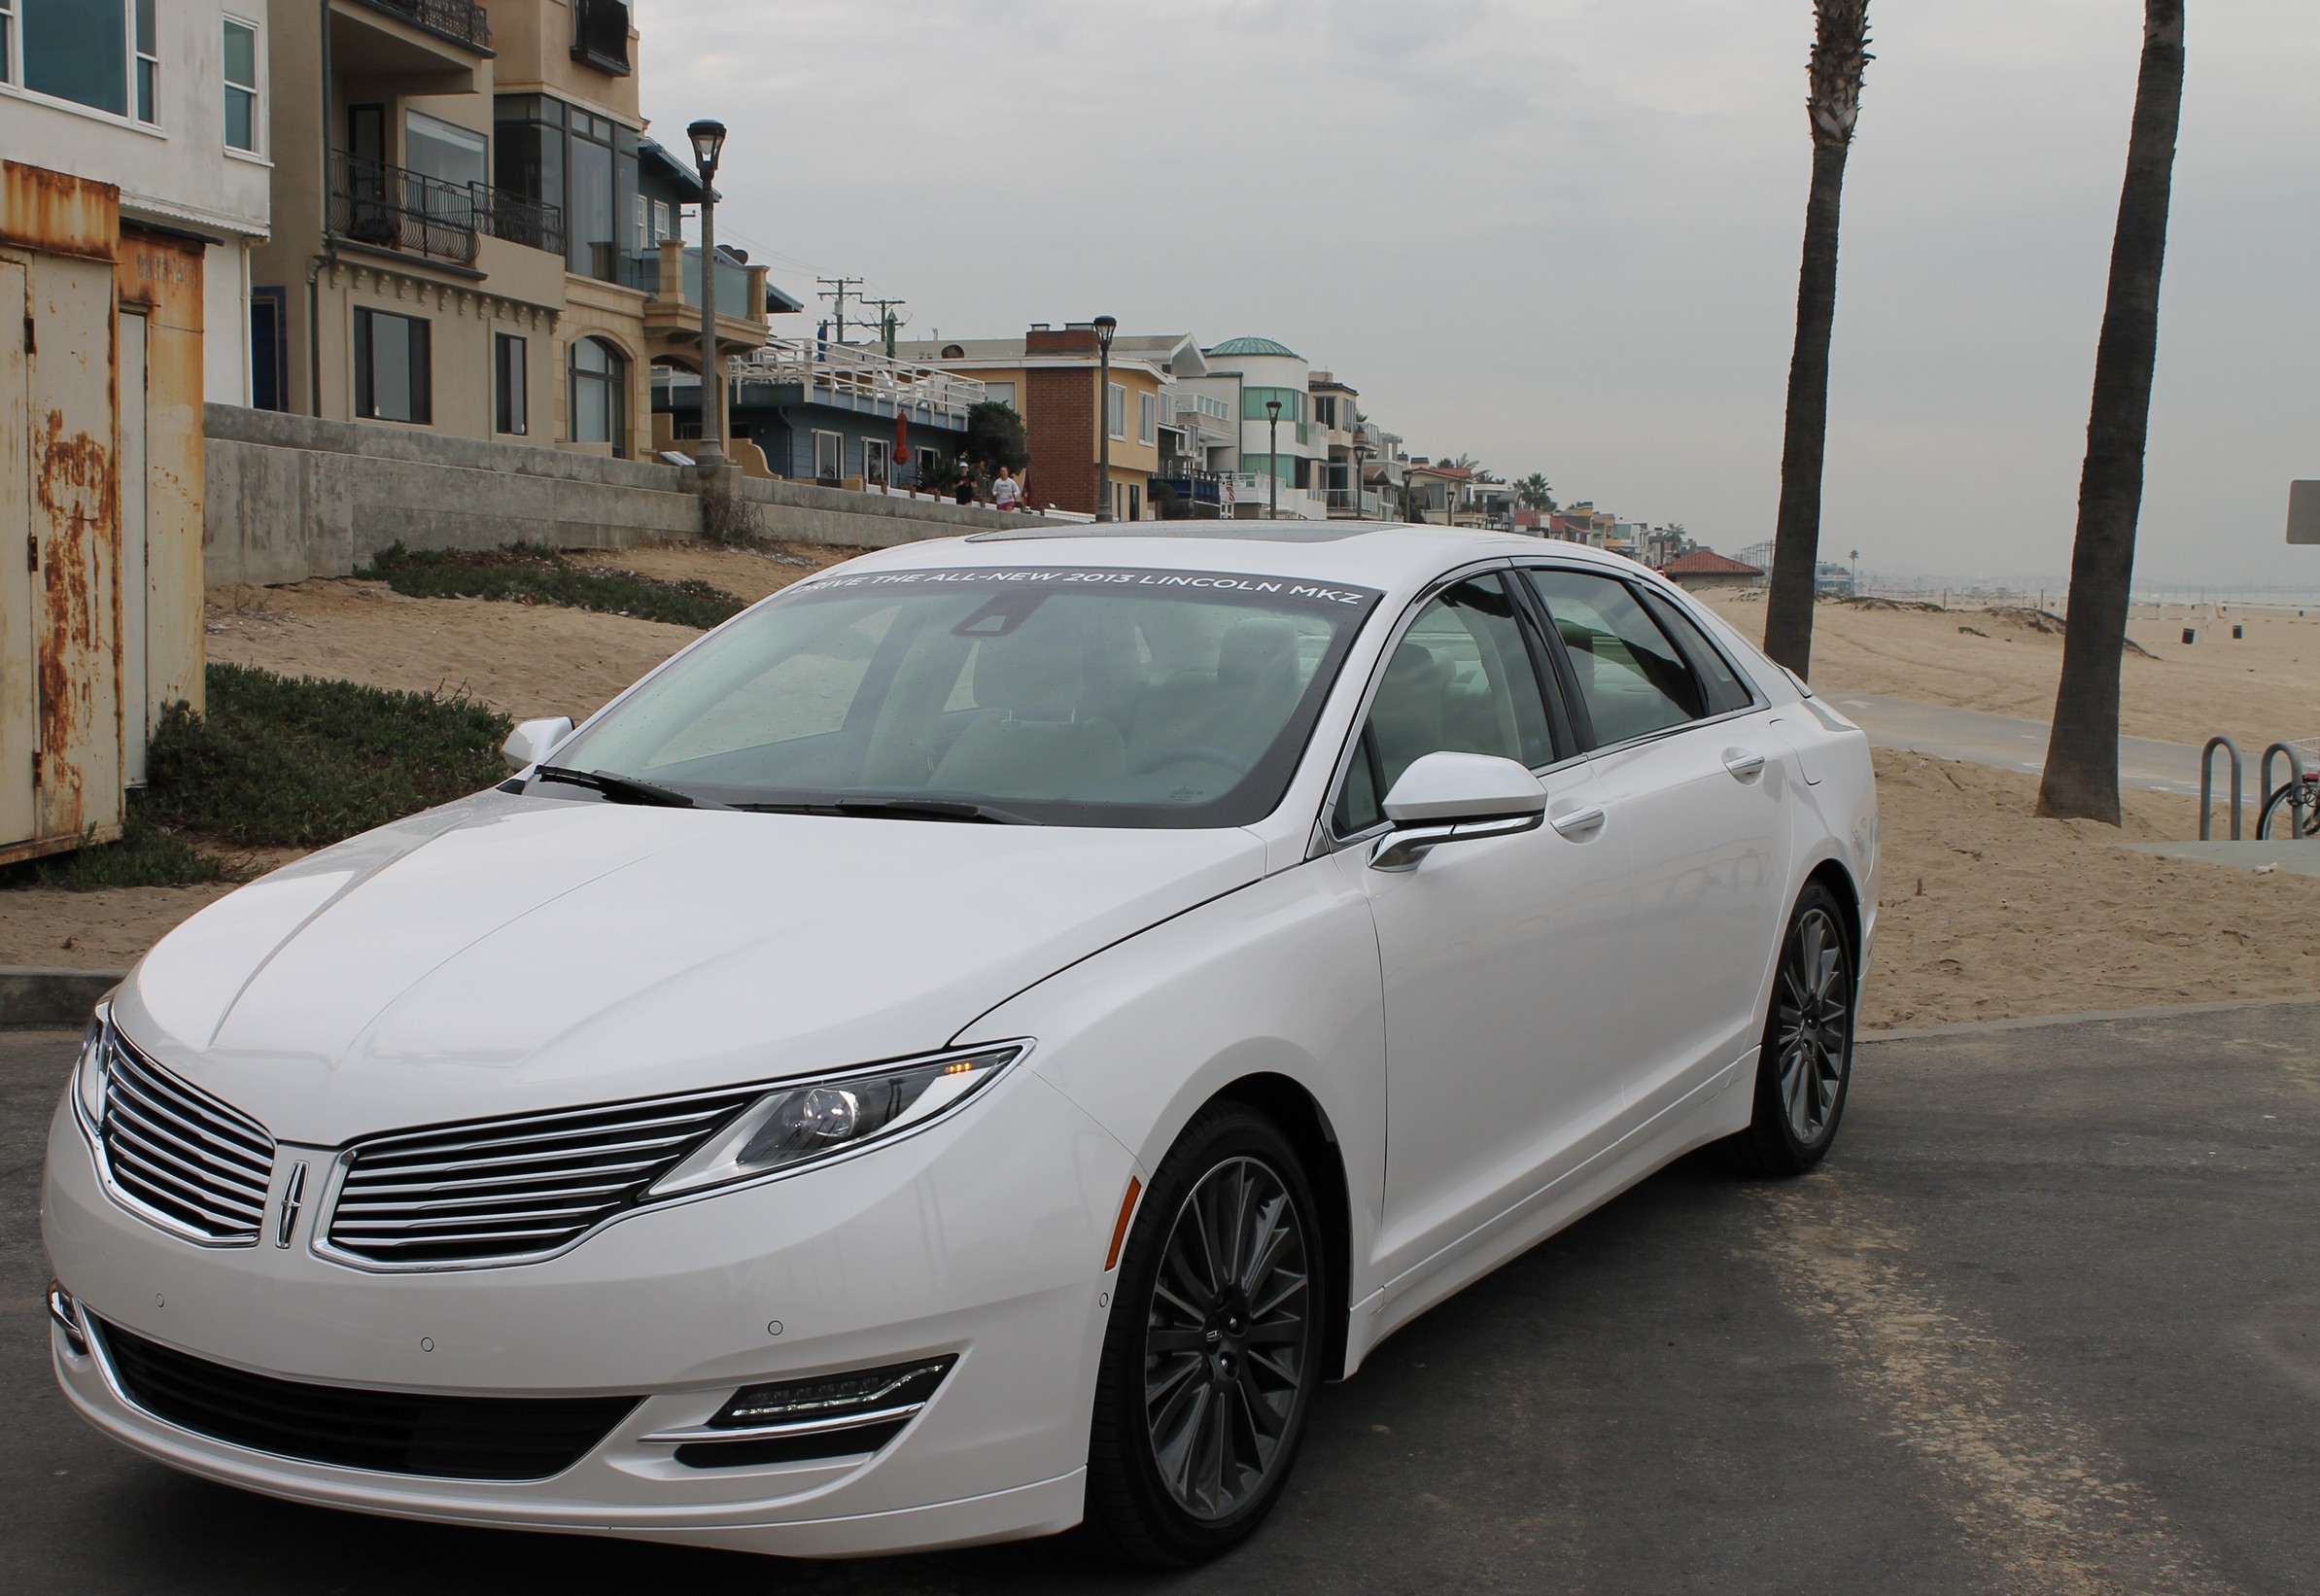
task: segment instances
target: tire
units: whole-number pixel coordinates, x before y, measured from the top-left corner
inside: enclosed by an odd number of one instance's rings
[[[1137,1213],[1118,1275],[1100,1362],[1091,1438],[1087,1504],[1088,1538],[1111,1556],[1159,1568],[1182,1567],[1217,1556],[1249,1536],[1275,1505],[1290,1474],[1322,1372],[1328,1252],[1310,1187],[1295,1149],[1269,1119],[1243,1105],[1225,1102],[1197,1115],[1158,1169]],[[1220,1244],[1234,1250],[1241,1266],[1203,1267]]]
[[[1727,1163],[1739,1174],[1776,1178],[1799,1176],[1820,1162],[1837,1135],[1849,1093],[1857,993],[1856,961],[1842,907],[1828,887],[1813,882],[1801,893],[1783,937],[1753,1091],[1753,1114],[1749,1127],[1721,1143]]]
[[[2301,786],[2308,783],[2291,782],[2274,791],[2266,803],[2260,816],[2256,835],[2259,840],[2275,840],[2275,822],[2278,827],[2276,840],[2308,839],[2320,835],[2320,802],[2309,802],[2302,808],[2292,802]]]

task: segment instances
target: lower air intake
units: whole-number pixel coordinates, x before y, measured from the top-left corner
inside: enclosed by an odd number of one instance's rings
[[[576,1464],[639,1405],[641,1397],[553,1398],[485,1398],[388,1392],[346,1388],[249,1373],[166,1348],[111,1324],[97,1322],[98,1336],[116,1376],[132,1403],[157,1418],[231,1445],[308,1462],[385,1473],[460,1479],[512,1481],[545,1479]]]

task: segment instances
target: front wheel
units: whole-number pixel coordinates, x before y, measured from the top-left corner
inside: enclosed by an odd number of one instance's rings
[[[1730,1163],[1743,1174],[1790,1177],[1809,1170],[1825,1156],[1841,1121],[1850,1084],[1855,997],[1854,959],[1840,903],[1824,885],[1813,882],[1801,893],[1783,941],[1760,1055],[1751,1124],[1723,1144]]]
[[[2257,830],[2258,840],[2288,840],[2320,837],[2320,785],[2309,781],[2290,781],[2271,794],[2261,814]]]
[[[1240,1104],[1222,1104],[1196,1117],[1156,1173],[1134,1222],[1117,1281],[1098,1376],[1087,1492],[1089,1531],[1105,1550],[1153,1567],[1179,1567],[1216,1556],[1248,1536],[1276,1503],[1294,1461],[1321,1370],[1326,1256],[1313,1197],[1295,1150],[1270,1120]]]

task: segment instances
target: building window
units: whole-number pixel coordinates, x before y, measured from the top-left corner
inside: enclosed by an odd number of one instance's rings
[[[813,434],[814,459],[814,473],[816,480],[825,485],[836,485],[843,475],[843,434],[816,430]]]
[[[363,418],[428,425],[432,419],[430,354],[430,323],[424,319],[359,307],[354,311],[356,414]]]
[[[251,301],[251,403],[255,409],[286,412],[290,407],[287,381],[286,287],[254,287]]]
[[[632,196],[634,247],[640,251],[651,246],[649,202],[644,194],[638,192]]]
[[[672,215],[669,201],[655,198],[652,202],[651,242],[655,244],[676,236],[672,226]]]
[[[1016,409],[1018,387],[1015,382],[990,382],[986,385],[986,401],[1001,403]]]
[[[0,83],[12,84],[16,82],[15,61],[16,26],[15,0],[0,0]]]
[[[516,334],[496,332],[494,344],[495,429],[498,433],[520,435],[528,433],[528,355],[526,338]]]
[[[1142,487],[1137,484],[1129,484],[1125,486],[1126,507],[1125,519],[1131,522],[1143,520],[1143,505]]]
[[[255,153],[260,149],[258,133],[260,125],[257,64],[257,29],[254,24],[227,17],[223,24],[223,59],[225,140],[228,148]]]
[[[402,165],[432,182],[402,184],[402,202],[457,227],[471,226],[475,218],[477,191],[487,184],[488,140],[483,133],[406,108]]]
[[[1137,397],[1137,440],[1140,444],[1151,445],[1157,442],[1158,395],[1140,392]]]
[[[158,124],[158,88],[159,59],[155,0],[133,0],[134,44],[133,70],[137,120],[150,124]]]
[[[571,413],[571,437],[572,441],[613,444],[615,455],[624,452],[625,388],[626,359],[602,338],[582,337],[571,343],[570,363]]]
[[[867,485],[877,487],[886,486],[889,475],[890,443],[883,439],[870,438],[863,441],[863,475]]]
[[[1114,438],[1125,437],[1125,388],[1119,384],[1109,384],[1108,389],[1105,421],[1106,433]]]
[[[111,0],[19,0],[21,85],[27,89],[124,117],[128,115],[129,8]],[[152,20],[151,0],[141,0],[139,21],[150,31]]]
[[[1273,387],[1246,387],[1243,391],[1243,419],[1260,422],[1268,421],[1266,407],[1267,401],[1278,400],[1282,404],[1279,419],[1282,424],[1301,423],[1305,420],[1307,396],[1296,389]]]

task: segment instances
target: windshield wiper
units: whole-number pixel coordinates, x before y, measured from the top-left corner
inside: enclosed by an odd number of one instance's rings
[[[780,813],[1026,825],[1043,823],[1026,815],[993,806],[966,800],[888,798],[843,798],[815,803],[743,803],[732,807],[755,813]]]
[[[724,806],[706,805],[692,796],[671,787],[604,772],[589,772],[568,767],[542,765],[536,768],[534,778],[536,781],[572,784],[596,790],[610,802],[663,807],[716,808]]]

